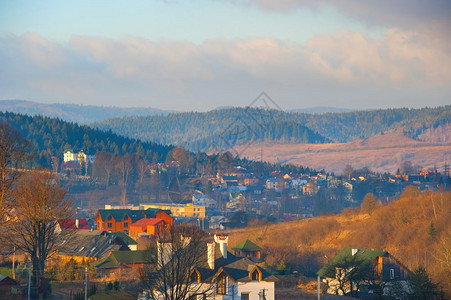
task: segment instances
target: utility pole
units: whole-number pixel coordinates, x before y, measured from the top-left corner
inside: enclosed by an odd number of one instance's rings
[[[13,259],[12,264],[12,276],[14,280],[15,278],[15,253],[16,249],[14,245]]]
[[[30,300],[31,298],[31,266],[29,269],[28,284],[28,298],[26,299]]]
[[[320,277],[318,274],[317,279],[317,300],[320,300]]]
[[[88,298],[87,294],[88,280],[88,268],[89,267],[85,266],[85,295],[84,299],[87,300]]]

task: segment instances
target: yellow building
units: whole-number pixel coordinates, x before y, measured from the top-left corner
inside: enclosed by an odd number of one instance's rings
[[[139,204],[145,210],[149,208],[155,208],[163,210],[170,210],[173,217],[190,217],[201,218],[201,219],[205,218],[205,206],[192,205],[192,203],[184,204],[157,203],[152,204]]]

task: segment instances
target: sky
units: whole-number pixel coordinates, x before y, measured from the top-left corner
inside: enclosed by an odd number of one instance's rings
[[[266,92],[281,109],[290,109],[324,106],[358,109],[437,106],[451,104],[451,0],[377,0],[371,1],[349,0],[332,1],[328,0],[125,0],[32,1],[2,0],[0,4],[0,99],[23,99],[46,103],[71,103],[128,107],[150,107],[183,111],[206,111],[217,107],[249,105],[262,92]]]

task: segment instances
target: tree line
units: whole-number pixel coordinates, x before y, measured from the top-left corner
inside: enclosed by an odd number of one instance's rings
[[[389,131],[398,131],[414,138],[429,128],[433,128],[449,123],[451,116],[451,105],[441,107],[414,109],[403,108],[357,111],[342,113],[336,113],[314,114],[287,112],[276,110],[267,110],[259,108],[235,108],[219,109],[203,113],[198,112],[172,113],[165,116],[138,116],[122,118],[115,118],[91,124],[97,128],[112,131],[122,135],[165,144],[182,145],[193,151],[208,148],[231,130],[236,130],[241,133],[242,141],[258,140],[303,143],[346,142],[361,138],[366,138]]]
[[[26,140],[30,141],[33,158],[29,164],[51,168],[52,164],[51,156],[61,156],[67,149],[76,152],[82,150],[88,154],[94,154],[99,151],[103,151],[112,153],[116,155],[124,155],[128,153],[136,153],[150,161],[154,162],[165,161],[168,152],[174,147],[162,145],[152,142],[143,142],[136,139],[123,137],[109,131],[104,131],[93,129],[87,126],[82,126],[75,123],[67,122],[57,118],[53,118],[38,116],[30,116],[7,112],[0,112],[0,122],[4,122],[9,124],[23,136]]]

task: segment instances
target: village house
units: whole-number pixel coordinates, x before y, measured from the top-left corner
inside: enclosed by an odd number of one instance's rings
[[[97,214],[95,219],[97,226],[97,230],[102,230],[114,232],[120,231],[122,232],[129,233],[131,224],[141,219],[146,218],[154,218],[163,220],[167,224],[171,226],[173,222],[173,219],[171,215],[171,211],[154,208],[149,208],[145,210],[121,209],[100,209]]]
[[[248,186],[249,185],[255,185],[259,184],[259,180],[260,179],[251,177],[248,177],[244,178],[244,182],[243,180],[244,185]]]
[[[250,240],[246,240],[241,242],[231,249],[234,250],[234,255],[238,257],[246,257],[256,262],[260,262],[261,260],[261,254],[262,248],[257,245],[251,241]]]
[[[302,186],[303,188],[303,194],[306,195],[313,196],[317,194],[319,190],[320,187],[319,186],[316,182],[312,182],[312,181],[307,183]]]
[[[95,230],[77,230],[68,236],[55,246],[57,250],[57,260],[61,262],[67,262],[72,259],[79,263],[91,262],[96,261],[108,255],[112,251],[131,251],[126,242],[120,236],[103,231]]]
[[[341,251],[322,268],[317,274],[321,277],[326,277],[325,281],[329,283],[327,293],[332,294],[343,294],[343,291],[339,289],[339,279],[344,277],[350,271],[354,271],[368,267],[370,271],[364,274],[364,280],[382,283],[385,288],[383,294],[387,294],[391,284],[396,281],[401,283],[401,286],[407,287],[406,280],[408,280],[412,272],[389,253],[387,251],[362,249],[347,247]],[[364,284],[359,286],[359,292],[365,292],[374,293],[369,286]],[[351,288],[354,289],[359,285],[347,283],[345,287],[346,294],[351,292]],[[331,277],[330,270],[334,267],[334,277]],[[373,278],[366,278],[368,276]]]
[[[210,290],[211,284],[214,284],[214,299],[234,299],[257,300],[263,299],[270,300],[275,300],[275,283],[278,279],[269,273],[254,262],[246,257],[238,257],[228,251],[227,247],[228,239],[228,235],[222,234],[215,234],[213,241],[207,241],[206,245],[207,249],[204,263],[196,267],[192,274],[192,284],[196,285],[200,284],[204,286],[205,291]]]
[[[84,218],[73,218],[71,219],[66,219],[58,220],[56,225],[56,229],[54,229],[58,232],[62,232],[60,231],[68,229],[75,230],[89,230],[91,229],[86,219]]]
[[[266,189],[270,190],[274,190],[279,191],[283,189],[285,185],[283,179],[275,178],[277,177],[273,177],[266,180],[266,186],[265,184]]]
[[[113,251],[109,253],[109,255],[101,259],[94,264],[94,266],[96,269],[99,277],[106,277],[118,279],[131,278],[135,279],[140,277],[140,275],[143,271],[144,266],[152,263],[151,255],[155,255],[149,250],[138,250],[136,251]]]
[[[156,218],[144,218],[142,219],[137,221],[131,224],[130,229],[130,237],[136,240],[138,240],[139,237],[144,236],[154,236],[161,232],[166,226],[168,226],[164,220]]]

